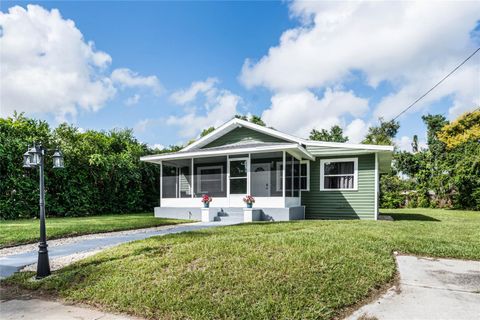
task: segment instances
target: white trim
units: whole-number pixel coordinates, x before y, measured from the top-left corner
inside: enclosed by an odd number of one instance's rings
[[[220,182],[221,180],[221,189],[222,193],[224,191],[223,172],[223,165],[216,165],[214,166],[201,166],[197,167],[197,191],[198,189],[200,193],[207,193],[210,191],[205,191],[201,190],[201,181],[202,183],[201,175],[202,177],[201,171],[205,169],[220,169],[221,173]]]
[[[195,177],[194,170],[194,160],[192,157],[191,162],[191,190],[192,188],[191,193],[191,198],[194,198],[195,197],[194,188],[194,175]]]
[[[392,151],[394,150],[394,146],[384,145],[377,145],[361,144],[343,143],[337,142],[333,142],[317,141],[304,139],[301,143],[307,146],[318,146],[331,147],[351,149],[377,150],[380,151]]]
[[[380,184],[379,177],[379,170],[378,153],[375,153],[375,198],[374,207],[375,213],[374,211],[375,216],[375,220],[378,220],[379,210],[378,206],[379,200],[379,182]]]
[[[282,168],[283,166],[282,175],[282,194],[284,202],[285,202],[286,194],[286,189],[285,191],[286,183],[286,153],[287,152],[283,151],[283,163]]]
[[[307,159],[313,160],[316,158],[309,153],[309,152],[299,145],[294,143],[288,143],[284,144],[280,144],[271,146],[242,148],[232,150],[230,149],[217,150],[213,150],[206,151],[204,150],[188,152],[183,152],[164,154],[145,156],[140,158],[141,161],[146,161],[155,163],[160,160],[167,160],[186,159],[194,157],[200,158],[201,157],[210,157],[216,155],[233,155],[237,154],[258,153],[262,153],[266,151],[272,151],[295,150],[301,153],[303,157]]]
[[[324,159],[320,160],[320,191],[358,191],[358,158],[339,158],[335,159]],[[324,165],[327,163],[331,163],[333,162],[354,162],[354,171],[353,175],[354,179],[354,188],[344,188],[334,189],[324,188]],[[328,175],[331,176],[346,176],[346,174],[338,174],[336,175]],[[349,174],[347,175],[351,175],[353,174]]]
[[[248,154],[247,169],[247,195],[251,195],[251,153]]]
[[[306,164],[306,169],[307,177],[306,175],[307,182],[306,186],[308,187],[305,189],[301,189],[300,187],[300,191],[310,191],[310,161],[308,160],[301,160],[300,163],[300,169],[299,176],[300,182],[302,177],[301,172],[301,166],[302,164]]]
[[[160,206],[162,206],[162,202],[163,188],[163,164],[161,160],[160,163]]]
[[[245,127],[271,136],[309,146],[315,146],[336,147],[350,149],[378,150],[393,151],[394,147],[390,146],[359,144],[333,142],[317,141],[304,139],[288,134],[269,128],[251,123],[251,122],[235,118],[234,118],[219,127],[209,134],[201,138],[181,150],[186,151],[206,145],[227,133],[239,127]]]
[[[227,178],[226,182],[227,184],[227,193],[226,195],[228,203],[228,206],[230,206],[230,157],[231,156],[227,155],[227,173],[226,171]]]
[[[237,118],[233,118],[207,135],[199,139],[182,149],[182,151],[187,151],[199,147],[206,145],[211,142],[229,132],[237,128],[241,127],[245,127],[272,136],[293,142],[299,143],[299,144],[303,143],[303,139],[284,133],[278,131],[273,129],[262,126],[243,120]]]

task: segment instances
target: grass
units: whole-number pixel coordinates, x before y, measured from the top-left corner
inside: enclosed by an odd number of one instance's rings
[[[215,228],[142,240],[116,247],[62,269],[50,277],[40,281],[31,281],[32,273],[20,273],[6,280],[6,284],[16,285],[33,290],[40,290],[55,294],[72,301],[87,303],[111,310],[149,318],[174,319],[248,318],[277,319],[281,318],[330,319],[339,316],[343,310],[367,297],[372,291],[393,279],[396,271],[393,251],[425,256],[462,258],[480,260],[480,212],[422,209],[382,211],[392,215],[398,221],[303,221],[283,223],[261,223]]]
[[[183,220],[155,218],[152,213],[143,213],[141,214],[103,215],[99,216],[81,217],[51,218],[47,218],[46,226],[47,228],[47,238],[51,239],[89,234],[143,228],[174,224],[187,222]],[[39,219],[24,219],[22,220],[0,220],[0,248],[17,245],[36,242],[39,238]]]

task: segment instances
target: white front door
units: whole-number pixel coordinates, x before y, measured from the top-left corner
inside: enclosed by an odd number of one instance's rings
[[[253,196],[260,197],[270,197],[270,163],[260,163],[258,164],[251,164],[251,192]]]
[[[249,158],[229,158],[228,181],[228,192],[230,207],[244,207],[243,199],[248,192],[248,176]]]

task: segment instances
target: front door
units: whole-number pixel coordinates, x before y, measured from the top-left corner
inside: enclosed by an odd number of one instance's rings
[[[251,164],[251,191],[252,195],[260,197],[270,197],[270,163],[260,163],[258,164]]]
[[[233,158],[229,160],[229,201],[231,207],[244,207],[243,198],[247,194],[248,186],[248,158]]]

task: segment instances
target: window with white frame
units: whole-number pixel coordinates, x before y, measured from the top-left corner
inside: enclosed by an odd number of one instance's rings
[[[302,160],[300,163],[300,190],[303,191],[309,191],[310,187],[310,161],[308,160]]]
[[[344,158],[342,159],[326,159],[320,161],[320,190],[326,191],[333,190],[357,190],[358,182],[358,158]]]

